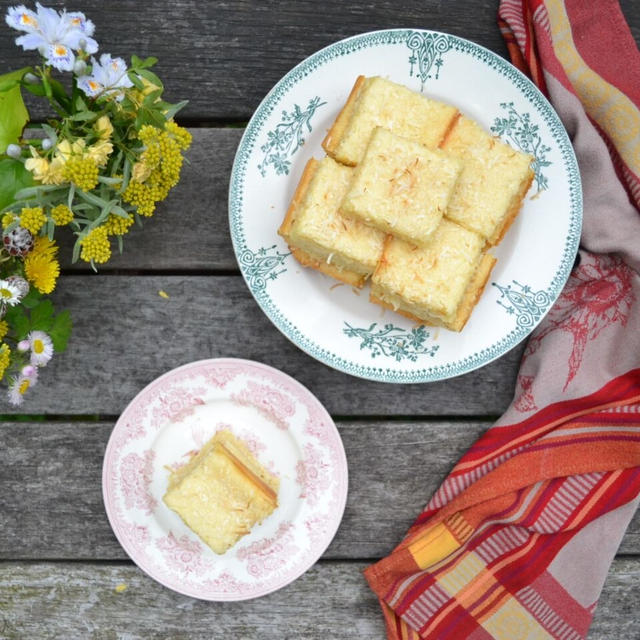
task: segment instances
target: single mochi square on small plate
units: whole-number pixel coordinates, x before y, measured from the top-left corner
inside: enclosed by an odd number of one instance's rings
[[[419,246],[425,246],[440,223],[445,212],[458,177],[462,170],[462,161],[437,150],[431,151],[422,145],[399,136],[379,126],[374,131],[362,161],[355,170],[352,183],[341,204],[340,211],[343,215],[355,218],[369,225]]]
[[[446,327],[454,331],[461,331],[468,319],[483,290],[495,261],[494,257],[484,252],[485,241],[482,237],[444,218],[434,233],[428,247],[420,248],[392,236],[387,236],[383,256],[372,278],[371,301],[422,323]]]
[[[216,554],[223,554],[275,510],[278,504],[279,479],[261,465],[242,441],[236,438],[228,431],[223,430],[216,433],[186,465],[171,473],[167,490],[163,498],[166,505],[178,514],[189,528],[197,534]]]

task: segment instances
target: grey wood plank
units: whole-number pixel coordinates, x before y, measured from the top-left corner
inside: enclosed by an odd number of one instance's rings
[[[86,423],[39,422],[0,424],[0,512],[4,518],[0,531],[0,559],[119,560],[127,557],[112,533],[104,511],[101,489],[102,459],[113,424],[109,422]],[[408,528],[455,463],[488,426],[486,422],[367,422],[338,422],[349,465],[349,493],[343,521],[334,540],[323,557],[330,559],[376,558],[387,555],[403,537]],[[635,516],[619,549],[621,553],[640,553],[640,512]]]
[[[119,415],[129,401],[147,384],[161,374],[181,364],[208,357],[236,357],[257,360],[285,371],[310,389],[333,415],[493,415],[501,413],[511,401],[522,345],[480,370],[446,381],[426,384],[396,385],[362,380],[331,369],[305,354],[290,342],[273,326],[254,301],[240,276],[96,276],[63,276],[53,297],[57,309],[71,309],[74,328],[68,352],[53,360],[41,374],[39,384],[22,407],[14,408],[0,397],[0,413]],[[170,299],[159,297],[158,290],[168,292]]]
[[[320,562],[293,583],[276,592],[255,600],[232,603],[209,603],[182,596],[163,587],[129,564],[116,565],[51,563],[23,564],[25,563],[0,563],[0,579],[3,585],[0,613],[0,635],[5,640],[20,640],[24,638],[79,640],[204,640],[228,638],[272,640],[311,640],[324,638],[383,640],[385,636],[382,614],[377,601],[361,574],[367,564],[356,562]],[[612,565],[588,636],[589,640],[609,640],[613,638],[637,638],[640,633],[640,622],[636,609],[640,596],[640,561],[636,558],[617,558]],[[116,586],[126,585],[126,590],[117,593]]]
[[[344,3],[337,0],[327,0],[320,5],[313,0],[209,2],[204,5],[196,0],[163,0],[146,4],[141,11],[139,3],[117,0],[105,4],[99,0],[84,0],[79,7],[97,24],[96,37],[101,45],[101,51],[127,57],[134,53],[143,56],[153,55],[161,58],[157,70],[168,88],[167,97],[172,100],[189,99],[190,103],[181,116],[193,120],[248,119],[268,91],[290,69],[310,54],[342,38],[372,30],[387,28],[429,28],[465,37],[506,57],[506,50],[496,24],[498,0],[460,0],[446,2],[426,0],[398,4],[392,0]],[[14,68],[35,63],[34,56],[23,52],[13,45],[14,34],[3,22],[0,26],[0,67]],[[633,0],[624,0],[622,4],[637,42],[640,38],[640,14]],[[45,113],[39,107],[33,113],[40,117]],[[54,0],[48,5],[61,6],[62,0]]]

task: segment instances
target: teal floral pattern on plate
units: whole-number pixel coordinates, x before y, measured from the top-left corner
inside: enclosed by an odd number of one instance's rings
[[[433,357],[440,345],[425,345],[426,340],[431,336],[424,326],[415,327],[409,331],[391,324],[386,324],[376,331],[377,323],[373,323],[367,328],[353,327],[345,322],[346,327],[342,332],[349,337],[361,340],[360,350],[369,349],[373,358],[381,355],[391,357],[397,362],[407,359],[416,362],[419,356],[425,355]]]
[[[506,117],[496,117],[490,129],[495,133],[526,153],[531,154],[534,158],[532,165],[535,175],[537,191],[548,190],[548,179],[543,173],[542,169],[552,164],[546,157],[551,150],[548,145],[544,144],[539,133],[539,126],[533,123],[529,113],[519,114],[514,107],[513,102],[499,104],[499,106],[507,111]]]
[[[411,52],[409,59],[410,67],[410,76],[417,76],[421,81],[421,91],[426,81],[432,77],[434,68],[435,68],[435,79],[438,79],[440,70],[443,63],[442,55],[448,51],[451,47],[450,41],[447,35],[431,32],[409,32],[406,43]]]
[[[280,268],[283,264],[285,260],[290,254],[277,251],[276,244],[268,248],[261,248],[254,252],[246,248],[241,254],[239,258],[239,262],[251,287],[258,291],[264,291],[268,281],[277,279],[278,276],[286,272],[286,268]]]
[[[266,176],[267,168],[272,165],[277,175],[288,175],[291,167],[291,157],[305,142],[305,128],[308,133],[312,132],[311,120],[318,108],[326,104],[317,96],[310,100],[305,110],[295,103],[292,113],[283,109],[281,122],[271,131],[267,131],[267,141],[261,148],[264,156],[258,168],[262,176]]]
[[[527,285],[523,285],[513,279],[512,285],[503,286],[494,282],[493,284],[500,292],[500,297],[496,302],[506,310],[508,314],[517,316],[517,325],[523,327],[533,327],[546,311],[548,309],[551,299],[548,293],[542,290],[534,291]]]

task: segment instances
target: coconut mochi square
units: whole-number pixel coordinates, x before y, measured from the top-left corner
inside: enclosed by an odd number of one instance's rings
[[[283,222],[278,232],[288,243],[294,256],[305,266],[309,266],[345,282],[361,287],[368,276],[372,274],[382,253],[384,233],[367,225],[356,219],[343,217],[339,212],[339,206],[351,183],[354,169],[340,164],[327,156],[320,161],[312,158],[307,165]]]
[[[355,218],[378,229],[420,246],[425,246],[440,223],[462,168],[462,162],[437,150],[431,151],[422,145],[403,138],[385,129],[377,127],[374,131],[364,156],[355,171],[351,185],[340,207],[340,211],[343,215]]]

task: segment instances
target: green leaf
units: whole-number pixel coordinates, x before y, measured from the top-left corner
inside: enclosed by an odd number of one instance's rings
[[[149,93],[143,100],[143,104],[147,107],[152,107],[155,101],[160,97],[162,93],[162,89],[158,89]]]
[[[74,264],[78,261],[82,247],[81,244],[81,238],[78,238],[75,243],[73,248],[72,257],[72,264]]]
[[[33,184],[33,177],[31,173],[25,169],[23,164],[19,161],[11,158],[4,158],[0,160],[0,209],[3,209],[14,201],[16,193],[17,192]]]
[[[68,310],[64,310],[56,316],[50,329],[49,334],[52,340],[54,349],[57,352],[62,352],[66,350],[72,327],[72,322],[70,314]]]
[[[25,89],[30,93],[39,97],[42,97],[46,95],[45,87],[41,84],[24,84],[23,87]]]
[[[71,100],[66,91],[64,85],[57,80],[50,78],[50,82],[53,95],[60,105],[64,107],[68,112],[71,105]]]
[[[170,106],[165,112],[165,118],[168,120],[172,119],[176,114],[179,111],[187,105],[189,101],[185,100]]]
[[[162,91],[164,87],[163,84],[159,77],[154,73],[146,69],[139,69],[138,74],[157,87]]]
[[[0,77],[0,83],[9,88],[0,91],[0,153],[4,153],[9,144],[18,142],[24,128],[29,119],[29,115],[23,100],[19,81],[26,72],[24,68],[12,74],[7,74]],[[11,85],[11,75],[17,80],[17,84]]]
[[[67,205],[71,210],[72,208],[73,202],[75,194],[75,186],[72,182],[70,185],[68,194],[67,199]]]
[[[8,309],[6,314],[5,319],[11,328],[16,340],[19,341],[25,339],[30,330],[30,324],[29,319],[24,312],[21,306],[16,306]]]
[[[87,202],[102,209],[107,203],[107,201],[100,197],[90,193],[81,190],[77,190],[76,195]]]
[[[50,140],[51,140],[54,145],[56,144],[57,140],[58,139],[56,130],[52,127],[47,124],[43,123],[44,124],[40,125],[42,129]]]
[[[132,55],[131,60],[131,66],[138,69],[142,69],[150,67],[155,65],[159,60],[155,57],[148,57],[143,60],[136,55]]]
[[[25,74],[29,72],[33,71],[32,67],[25,67],[18,70],[1,75],[0,76],[0,93],[11,89],[18,85],[22,80]]]
[[[121,207],[117,205],[114,205],[111,210],[111,213],[117,216],[124,218],[129,218],[129,213]]]
[[[87,111],[88,109],[86,102],[84,100],[81,95],[77,95],[75,99],[75,103],[74,105],[77,112],[83,111]]]
[[[53,323],[53,316],[54,310],[53,303],[48,299],[41,301],[41,302],[31,310],[31,330],[38,330],[47,332],[50,330]]]
[[[66,190],[67,186],[53,185],[37,185],[35,186],[22,188],[14,194],[15,200],[29,199],[40,196],[45,193],[61,190]]]
[[[99,176],[98,179],[100,183],[108,185],[118,185],[121,183],[122,179],[120,178],[116,178],[104,176]]]
[[[92,121],[97,119],[98,114],[90,111],[80,111],[69,117],[69,120],[81,122],[79,121]]]
[[[149,124],[154,126],[158,128],[164,128],[166,121],[164,115],[143,106],[139,112],[136,120],[137,128],[145,124]],[[138,126],[138,118],[140,122]]]
[[[137,89],[142,90],[144,89],[144,85],[139,76],[135,72],[130,70],[128,73],[128,76],[131,81]]]
[[[21,304],[24,308],[30,309],[34,307],[38,304],[42,297],[42,295],[33,285],[30,289],[28,294],[22,299]]]

